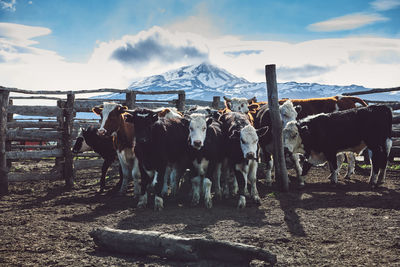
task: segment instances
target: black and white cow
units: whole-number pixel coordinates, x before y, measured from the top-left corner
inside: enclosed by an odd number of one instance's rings
[[[158,117],[158,112],[146,109],[137,109],[126,115],[126,121],[134,124],[136,141],[135,148],[135,154],[139,161],[139,166],[142,178],[141,183],[142,194],[139,200],[138,207],[145,207],[147,204],[148,193],[147,188],[151,182],[155,192],[155,199],[154,210],[163,210],[163,199],[161,194],[164,183],[164,179],[169,176],[168,170],[177,169],[184,169],[185,163],[188,153],[188,129],[182,122],[182,118],[175,118],[167,119]],[[175,175],[181,175],[178,171]]]
[[[392,126],[392,113],[390,108],[380,105],[372,105],[372,106],[353,109],[326,114],[321,114],[308,117],[297,122],[293,121],[288,123],[283,131],[284,146],[287,153],[303,153],[310,164],[319,164],[323,162],[328,161],[331,172],[330,178],[332,183],[337,183],[337,175],[338,169],[336,156],[338,152],[345,151],[349,151],[359,153],[366,148],[369,150],[371,161],[371,173],[369,182],[373,187],[384,182],[386,171],[387,160],[392,144],[391,138]]]
[[[73,147],[72,152],[76,154],[92,150],[100,155],[104,160],[102,167],[102,173],[100,183],[100,192],[103,192],[105,188],[105,178],[108,170],[111,165],[117,157],[117,153],[114,147],[113,142],[113,138],[110,136],[101,136],[97,135],[98,127],[91,126],[85,129],[81,129]],[[121,168],[119,167],[120,176],[120,180],[118,185],[121,185],[123,176]]]
[[[273,152],[273,142],[272,131],[269,131],[259,139],[259,144],[261,148],[266,165],[266,182],[269,187],[272,183],[272,179],[271,174],[273,163],[271,156]],[[270,111],[267,105],[262,105],[256,112],[254,116],[254,126],[256,129],[260,129],[265,126],[272,127],[270,115]],[[279,107],[280,114],[282,122],[283,129],[289,121],[295,121],[298,113],[298,109],[296,109],[290,101],[286,101],[281,105]],[[295,166],[296,174],[300,177],[302,170],[300,163],[300,159],[298,153],[293,153],[290,157]]]
[[[258,165],[256,158],[257,154],[258,142],[259,136],[265,135],[268,130],[268,126],[256,130],[251,124],[247,115],[239,112],[231,112],[221,115],[220,120],[222,124],[222,132],[224,140],[224,148],[225,156],[228,160],[228,164],[233,170],[235,174],[239,189],[239,197],[238,208],[244,208],[246,205],[246,201],[245,194],[247,185],[247,181],[249,181],[251,186],[251,197],[255,202],[259,203],[260,201],[256,185],[256,173]]]
[[[192,167],[197,175],[192,180],[192,189],[193,193],[192,198],[192,204],[195,205],[199,204],[201,190],[200,186],[202,183],[202,191],[204,195],[205,206],[208,208],[212,208],[211,189],[212,182],[215,186],[215,193],[219,199],[222,195],[220,184],[221,170],[223,157],[224,145],[221,127],[221,123],[215,119],[209,116],[207,118],[204,114],[198,113],[194,113],[185,117],[189,128],[189,142],[190,146],[189,151],[189,157],[192,163]]]

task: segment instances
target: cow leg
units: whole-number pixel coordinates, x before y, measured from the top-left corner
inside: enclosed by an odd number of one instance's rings
[[[163,180],[164,178],[163,188],[162,186],[161,196],[163,197],[168,195],[168,181],[170,180],[171,172],[171,167],[167,166],[164,177]]]
[[[372,187],[373,188],[376,186],[377,182],[377,177],[376,177],[379,171],[379,149],[370,149],[368,150],[371,163],[371,173],[369,179],[369,183]]]
[[[216,197],[220,200],[221,199],[222,199],[221,179],[222,169],[222,163],[217,163],[214,169],[213,175],[214,188]]]
[[[377,184],[380,185],[384,183],[386,174],[387,163],[390,152],[392,145],[392,140],[388,138],[385,143],[382,155],[382,159],[380,163],[380,169],[379,171]]]
[[[154,176],[154,172],[152,171],[147,171],[142,164],[139,164],[140,171],[142,175],[141,184],[141,192],[144,194],[140,195],[139,200],[137,206],[139,208],[145,208],[147,205],[148,200],[148,196],[147,192],[148,186],[152,178],[150,177]]]
[[[100,191],[98,192],[102,193],[104,191],[105,187],[105,180],[108,168],[110,167],[113,161],[112,161],[105,159],[102,165],[102,174],[100,182]]]
[[[273,160],[270,153],[266,152],[264,152],[265,161],[266,165],[266,176],[265,181],[267,186],[270,187],[272,186],[272,176]]]
[[[328,177],[331,181],[332,184],[337,184],[338,180],[337,176],[339,169],[338,169],[336,153],[332,153],[334,154],[330,154],[326,157],[328,161],[330,170],[331,172],[330,176]]]
[[[299,179],[300,186],[304,186],[305,184],[305,177],[313,165],[311,163],[310,164],[308,160],[304,160],[303,164],[302,171],[301,175]]]
[[[295,166],[296,175],[299,180],[301,179],[302,172],[302,168],[300,162],[300,154],[296,153],[292,153],[291,155],[291,159]]]
[[[139,164],[137,157],[133,158],[133,161],[131,174],[133,179],[134,187],[134,196],[136,197],[140,195],[141,194],[141,190],[139,182],[140,175]]]
[[[191,203],[194,207],[195,206],[199,204],[200,196],[200,187],[201,177],[199,176],[194,176],[196,177],[192,178],[192,191],[193,195],[192,196],[192,201]]]
[[[256,176],[258,164],[259,163],[255,160],[250,160],[249,163],[249,172],[248,177],[251,187],[251,196],[254,201],[258,204],[261,202],[258,192],[256,184]]]
[[[346,157],[344,152],[342,153],[338,153],[336,156],[336,160],[338,168],[338,174],[339,172],[339,171],[345,160],[345,156]]]
[[[204,178],[203,182],[203,186],[204,198],[206,208],[211,209],[209,208],[213,208],[212,207],[211,188],[212,184],[211,180],[208,178]]]
[[[158,172],[156,172],[155,178],[156,182],[155,187],[154,211],[161,211],[163,208],[163,198],[161,197],[161,193],[164,182],[163,179],[164,179],[167,167],[165,164],[165,167],[161,168]]]
[[[345,179],[350,179],[351,175],[355,173],[355,167],[356,161],[355,154],[353,152],[350,152],[346,153],[346,156],[348,164],[347,172],[345,176]]]
[[[238,207],[239,209],[244,208],[245,208],[246,204],[245,192],[245,188],[247,185],[247,176],[249,171],[249,167],[248,164],[244,163],[239,163],[241,164],[235,164],[235,176],[238,184],[239,190],[239,198]]]
[[[123,176],[123,178],[120,189],[118,193],[120,195],[124,194],[126,192],[127,188],[128,181],[130,180],[130,172],[128,166],[126,166],[124,162],[120,162],[122,170]]]

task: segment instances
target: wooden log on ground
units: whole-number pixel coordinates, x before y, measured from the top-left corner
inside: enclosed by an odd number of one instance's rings
[[[25,140],[34,141],[53,141],[58,140],[62,137],[62,133],[61,133],[57,131],[52,131],[30,130],[23,130],[16,129],[12,130],[8,130],[6,136],[7,136],[7,140],[12,141],[27,141]]]
[[[22,115],[31,116],[44,116],[49,117],[47,116],[55,117],[60,116],[58,115],[62,114],[62,110],[59,108],[55,106],[25,106],[27,105],[22,106],[18,106],[12,105],[14,106],[10,106],[8,112],[11,113]]]
[[[282,132],[282,123],[279,108],[277,87],[276,76],[276,65],[266,65],[265,68],[266,81],[267,87],[268,101],[270,112],[272,129],[268,129],[272,131],[273,141],[273,152],[275,171],[275,178],[279,184],[282,191],[288,192],[289,186],[289,182],[287,170],[286,165],[286,161],[284,155]]]
[[[7,91],[0,90],[0,196],[8,194],[8,170],[7,166],[6,147],[7,135],[6,137],[7,131],[7,117],[9,98],[9,92]]]
[[[272,264],[276,264],[276,256],[265,250],[254,246],[244,244],[225,241],[211,240],[203,238],[186,238],[154,231],[121,230],[106,228],[91,230],[90,235],[93,239],[96,245],[105,250],[113,252],[146,256],[147,255],[155,255],[173,260],[185,261],[216,260],[222,262],[231,262],[247,264],[254,259],[262,260]]]
[[[28,172],[30,173],[22,172],[24,173],[18,172],[13,172],[9,173],[9,182],[21,182],[30,181],[49,180],[56,180],[60,178],[62,176],[56,171],[54,172],[47,173],[33,172]]]
[[[64,154],[62,149],[53,149],[51,150],[31,151],[10,151],[6,152],[7,159],[39,159],[49,157],[60,157]]]

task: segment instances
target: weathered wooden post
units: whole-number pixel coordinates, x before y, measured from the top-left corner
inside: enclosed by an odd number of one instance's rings
[[[273,142],[273,152],[275,171],[275,178],[279,185],[282,191],[288,191],[288,176],[284,154],[282,132],[282,123],[279,110],[278,95],[277,89],[276,72],[276,67],[273,63],[272,65],[266,65],[265,70],[267,89],[268,99],[268,103],[270,110],[272,128]]]
[[[178,99],[176,109],[177,107],[178,111],[184,111],[185,107],[185,92],[180,92],[178,95]]]
[[[63,176],[64,168],[64,156],[62,157],[56,157],[55,162],[55,167],[54,167],[59,173],[60,177],[65,177]],[[62,111],[61,114],[57,116],[58,128],[58,130],[63,131],[64,127],[64,115]],[[57,107],[60,107],[58,108],[63,109],[65,106],[65,101],[61,100],[57,100]],[[62,138],[59,140],[57,140],[57,149],[62,149],[63,147],[63,142]]]
[[[135,108],[136,104],[136,93],[133,91],[131,91],[126,93],[126,104],[128,108],[128,109],[132,109]]]
[[[215,109],[219,109],[220,97],[221,96],[215,96],[213,97],[212,108]]]
[[[64,177],[66,185],[67,190],[73,188],[74,179],[73,175],[74,175],[73,165],[72,142],[73,121],[74,119],[74,103],[75,95],[72,93],[68,93],[67,98],[66,105],[64,111],[64,118],[63,139],[62,146],[63,144],[64,164],[63,177]]]
[[[11,147],[12,143],[11,141],[6,141],[6,151],[11,151]],[[12,113],[8,113],[7,118],[7,122],[11,122],[15,119],[13,119],[13,115]],[[10,169],[12,164],[12,161],[11,160],[7,160],[7,168]],[[13,100],[11,99],[9,99],[8,107],[12,106],[13,104]]]
[[[8,172],[6,154],[6,148],[7,128],[7,115],[9,96],[9,91],[5,90],[1,90],[0,93],[0,196],[8,194]]]

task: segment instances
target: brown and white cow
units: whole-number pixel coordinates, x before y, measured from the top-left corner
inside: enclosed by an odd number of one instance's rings
[[[139,179],[140,176],[138,162],[134,152],[134,138],[135,134],[134,125],[126,122],[123,114],[127,111],[127,107],[121,105],[116,103],[111,103],[105,102],[103,105],[94,107],[93,112],[101,116],[101,125],[98,131],[98,135],[106,135],[113,136],[114,148],[115,146],[123,175],[123,179],[119,193],[124,193],[126,190],[128,181],[133,177],[134,185],[134,193],[135,197],[140,194]]]

